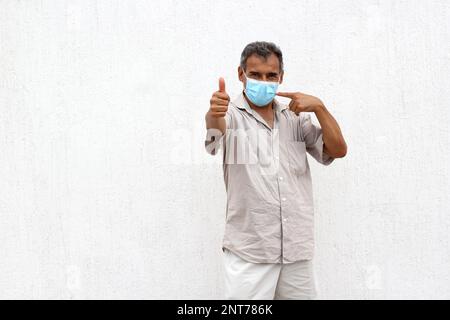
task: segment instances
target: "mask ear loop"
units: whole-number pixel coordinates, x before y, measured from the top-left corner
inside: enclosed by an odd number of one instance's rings
[[[243,74],[246,80],[246,81],[248,81],[248,77],[245,72],[243,68],[242,71],[243,69]],[[247,84],[248,83],[246,82],[244,86],[244,91],[243,89],[244,93],[245,94],[246,94]]]

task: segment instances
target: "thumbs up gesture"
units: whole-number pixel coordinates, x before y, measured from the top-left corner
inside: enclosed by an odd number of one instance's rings
[[[213,93],[212,97],[210,100],[210,108],[208,112],[210,116],[218,118],[222,118],[225,117],[227,111],[230,98],[226,92],[225,89],[225,81],[223,78],[219,78],[219,90]]]

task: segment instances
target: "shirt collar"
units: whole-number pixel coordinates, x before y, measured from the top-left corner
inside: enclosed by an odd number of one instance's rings
[[[240,109],[245,110],[251,114],[253,113],[253,110],[248,103],[244,96],[244,92],[241,92],[232,102],[234,105]],[[274,99],[273,107],[275,111],[279,111],[280,112],[288,108],[288,106],[279,102],[277,99]]]

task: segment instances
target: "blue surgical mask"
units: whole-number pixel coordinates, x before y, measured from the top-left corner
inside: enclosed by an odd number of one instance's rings
[[[249,100],[254,104],[259,107],[263,107],[267,105],[274,99],[279,83],[275,82],[261,81],[249,78],[245,73],[243,73],[246,78],[246,86],[244,91]]]

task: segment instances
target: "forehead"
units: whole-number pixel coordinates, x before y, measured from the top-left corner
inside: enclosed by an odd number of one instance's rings
[[[263,73],[268,72],[274,72],[278,73],[280,69],[279,61],[276,55],[272,54],[265,59],[264,57],[259,56],[255,54],[253,54],[247,59],[246,66],[247,72],[251,71],[255,71]]]

